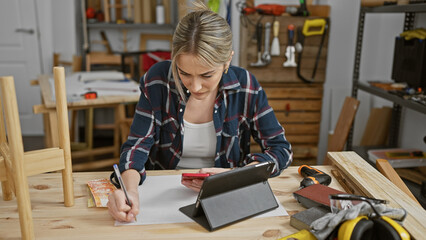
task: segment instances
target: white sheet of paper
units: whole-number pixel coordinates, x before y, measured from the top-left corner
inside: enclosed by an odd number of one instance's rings
[[[109,77],[116,77],[124,74],[111,71],[104,71],[93,76],[94,72],[78,72],[71,74],[66,77],[66,81],[67,101],[70,102],[78,101],[82,99],[82,94],[91,91],[96,91],[98,96],[105,96],[136,95],[140,95],[140,91],[138,82],[132,81],[127,81],[113,80]],[[95,77],[96,80],[88,81],[81,81],[80,79],[86,78],[89,77]],[[49,78],[51,89],[54,89],[54,82],[53,78]],[[52,97],[55,101],[55,91],[52,91]],[[105,78],[105,81],[100,79]]]
[[[143,184],[139,187],[140,209],[136,222],[129,223],[115,222],[115,226],[124,225],[138,225],[161,224],[188,222],[193,222],[193,220],[186,216],[186,215],[179,211],[179,208],[195,203],[198,194],[192,190],[187,188],[181,184],[181,175],[167,175],[165,176],[148,176]],[[277,199],[279,207],[272,211],[256,216],[257,217],[288,216],[289,215]]]

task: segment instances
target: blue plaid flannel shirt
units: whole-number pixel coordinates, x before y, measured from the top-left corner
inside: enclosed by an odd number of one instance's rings
[[[256,161],[262,162],[271,161],[275,163],[275,167],[271,176],[277,176],[292,163],[291,145],[285,138],[284,130],[277,120],[272,108],[268,104],[265,93],[260,85],[253,75],[243,68],[231,66],[226,74],[224,73],[219,84],[219,92],[215,102],[213,118],[217,138],[215,162],[214,166],[224,168],[241,167],[251,162]],[[135,169],[141,174],[141,184],[145,178],[145,169],[175,169],[182,155],[183,132],[183,116],[185,109],[185,103],[178,93],[171,72],[171,61],[165,61],[156,64],[142,77],[140,85],[141,93],[128,139],[121,147],[120,162],[119,166],[120,170]],[[261,146],[263,153],[250,154],[250,135]],[[184,88],[188,98],[190,93]]]

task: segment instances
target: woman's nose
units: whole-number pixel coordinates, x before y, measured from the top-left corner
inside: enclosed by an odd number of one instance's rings
[[[192,92],[197,92],[201,90],[202,88],[202,84],[201,80],[197,79],[194,79],[192,82],[191,87]]]

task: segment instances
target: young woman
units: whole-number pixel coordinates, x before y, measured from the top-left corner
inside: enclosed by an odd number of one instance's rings
[[[229,26],[225,20],[210,10],[202,3],[198,1],[194,3],[195,9],[181,20],[177,26],[173,38],[172,60],[158,63],[150,68],[141,80],[141,94],[128,139],[122,146],[119,166],[124,183],[129,193],[132,207],[126,204],[124,193],[119,189],[109,196],[108,208],[111,215],[118,221],[133,221],[139,210],[138,186],[145,178],[145,167],[152,169],[172,169],[199,168],[201,173],[217,174],[238,167],[272,160],[275,164],[272,176],[276,176],[292,162],[291,147],[284,134],[284,130],[277,120],[272,109],[268,104],[266,95],[253,75],[244,69],[230,65],[233,53],[232,48],[232,34]],[[182,184],[196,191],[200,190],[202,180],[183,180]],[[250,154],[250,135],[262,147],[263,153]]]

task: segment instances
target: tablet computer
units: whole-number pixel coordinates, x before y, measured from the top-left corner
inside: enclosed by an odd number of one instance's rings
[[[277,208],[278,204],[267,181],[273,171],[274,163],[270,162],[264,162],[255,165],[251,165],[225,172],[209,176],[204,181],[195,203],[181,208],[180,210],[195,221],[211,231],[234,222]]]
[[[194,211],[192,215],[195,217],[199,216],[202,211],[201,210],[200,200],[207,198],[211,196],[230,191],[231,190],[240,188],[244,186],[251,185],[255,183],[267,181],[273,169],[275,163],[269,162],[258,163],[260,164],[251,165],[218,174],[212,175],[204,179],[204,181],[196,201]]]

